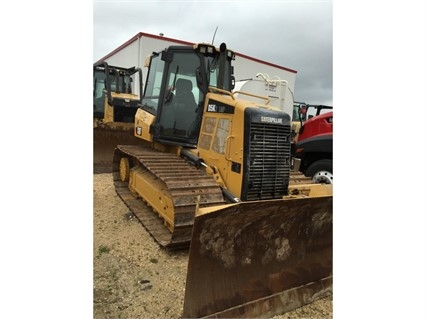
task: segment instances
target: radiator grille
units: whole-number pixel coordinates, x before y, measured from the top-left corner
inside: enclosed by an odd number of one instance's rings
[[[272,199],[279,198],[287,194],[289,176],[290,172],[290,126],[260,123],[251,123],[250,128],[248,151],[249,156],[249,160],[246,164],[246,172],[249,172],[246,176],[248,184],[246,196],[246,200]]]

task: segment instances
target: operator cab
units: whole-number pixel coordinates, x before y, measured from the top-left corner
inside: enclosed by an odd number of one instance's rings
[[[191,147],[195,147],[197,143],[205,98],[209,87],[231,91],[234,85],[233,70],[231,62],[235,57],[233,52],[226,49],[226,45],[222,43],[220,51],[210,44],[200,44],[192,46],[172,46],[161,52],[152,55],[141,107],[157,117],[154,126],[154,139],[163,143]]]
[[[94,113],[94,118],[101,119],[107,122],[114,122],[133,123],[135,114],[138,108],[139,101],[142,94],[142,72],[140,68],[133,67],[129,68],[108,65],[108,63],[103,61],[94,65],[93,74],[93,91]],[[108,106],[113,110],[108,113],[105,108],[105,97],[108,101]],[[134,95],[131,98],[128,94]]]

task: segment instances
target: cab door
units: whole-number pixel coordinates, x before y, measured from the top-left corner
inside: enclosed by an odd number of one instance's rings
[[[193,147],[197,144],[203,104],[204,96],[198,86],[199,73],[202,67],[202,62],[200,56],[189,47],[187,50],[183,49],[167,53],[165,72],[163,76],[162,88],[157,113],[157,119],[155,127],[154,139],[163,143]]]

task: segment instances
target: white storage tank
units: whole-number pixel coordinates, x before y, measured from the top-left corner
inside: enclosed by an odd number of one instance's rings
[[[247,80],[236,81],[234,92],[236,98],[247,100],[264,104],[269,99],[268,105],[272,106],[287,113],[292,117],[294,100],[292,91],[287,80],[281,79],[277,76],[270,78],[268,74],[262,73],[258,73],[255,78]],[[252,95],[263,97],[264,98],[260,98]]]

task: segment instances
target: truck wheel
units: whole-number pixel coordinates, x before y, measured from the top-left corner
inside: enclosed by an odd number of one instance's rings
[[[333,169],[332,160],[328,159],[323,159],[315,162],[310,165],[305,172],[305,176],[312,177],[314,182],[317,183],[321,183],[332,184],[333,182]]]

